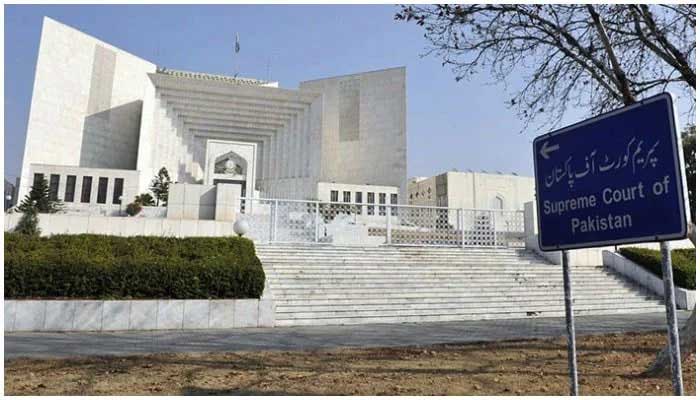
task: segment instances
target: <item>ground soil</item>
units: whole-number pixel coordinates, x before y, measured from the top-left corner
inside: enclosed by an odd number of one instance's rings
[[[564,395],[568,393],[566,339],[551,339],[418,347],[326,350],[283,352],[279,351],[189,354],[164,354],[128,357],[99,357],[52,360],[15,359],[5,362],[5,395],[166,395],[175,394],[218,395],[445,395]],[[666,341],[664,332],[578,337],[578,353],[581,395],[672,395],[671,376],[647,377],[642,373]],[[695,395],[695,354],[684,362],[684,384],[687,395]]]

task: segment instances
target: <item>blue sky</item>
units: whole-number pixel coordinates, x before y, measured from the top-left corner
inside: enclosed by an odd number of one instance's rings
[[[241,49],[235,66],[242,76],[266,79],[268,74],[284,88],[297,88],[299,81],[399,66],[407,67],[407,86],[408,176],[433,175],[450,169],[512,172],[533,176],[531,141],[539,132],[520,133],[522,124],[505,105],[510,96],[502,85],[491,85],[488,74],[478,75],[470,81],[455,82],[451,71],[442,67],[439,59],[419,56],[425,45],[421,30],[414,25],[393,21],[394,6],[266,6],[260,5],[190,6],[138,5],[99,6],[73,5],[69,6],[5,6],[5,177],[15,180],[21,166],[42,18],[48,16],[161,66],[212,73],[234,74],[234,62],[232,48],[235,31],[240,35]]]

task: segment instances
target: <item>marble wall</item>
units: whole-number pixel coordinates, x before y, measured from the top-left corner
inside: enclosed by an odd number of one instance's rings
[[[400,203],[405,203],[406,181],[406,70],[402,67],[302,82],[300,86],[300,91],[323,94],[323,102],[321,167],[319,180],[325,182],[341,182],[349,184],[366,184],[399,187]]]
[[[20,197],[24,197],[33,182],[30,173],[30,164],[46,164],[95,168],[136,169],[141,110],[148,72],[155,71],[155,65],[49,18],[44,17],[27,132],[20,185]]]

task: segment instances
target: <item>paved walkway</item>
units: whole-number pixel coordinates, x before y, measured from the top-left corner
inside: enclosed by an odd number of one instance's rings
[[[565,320],[561,318],[537,318],[533,319],[493,320],[413,324],[382,324],[339,326],[233,329],[229,330],[124,332],[104,333],[6,333],[4,343],[5,359],[20,357],[47,358],[97,355],[127,355],[164,352],[196,352],[262,350],[298,350],[343,347],[381,347],[422,345],[515,339],[557,337],[565,335]],[[577,335],[640,331],[665,330],[665,313],[576,317]],[[679,312],[679,325],[683,326],[690,312]]]

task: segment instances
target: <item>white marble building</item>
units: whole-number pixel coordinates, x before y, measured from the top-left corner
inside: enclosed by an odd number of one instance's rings
[[[408,204],[424,206],[436,206],[454,208],[500,210],[523,210],[524,203],[534,201],[535,189],[534,178],[512,174],[477,172],[464,172],[450,171],[442,174],[430,177],[417,177],[410,179],[407,188],[407,194]]]
[[[68,203],[116,205],[120,195],[126,205],[138,193],[147,192],[150,181],[161,167],[166,167],[175,182],[191,184],[233,183],[240,185],[243,196],[319,200],[329,196],[323,184],[363,185],[367,192],[395,193],[405,202],[406,170],[406,99],[405,68],[397,68],[302,82],[297,90],[283,89],[273,82],[167,69],[133,55],[51,19],[45,17],[42,30],[18,196],[23,198],[39,173],[50,182],[52,195]]]

